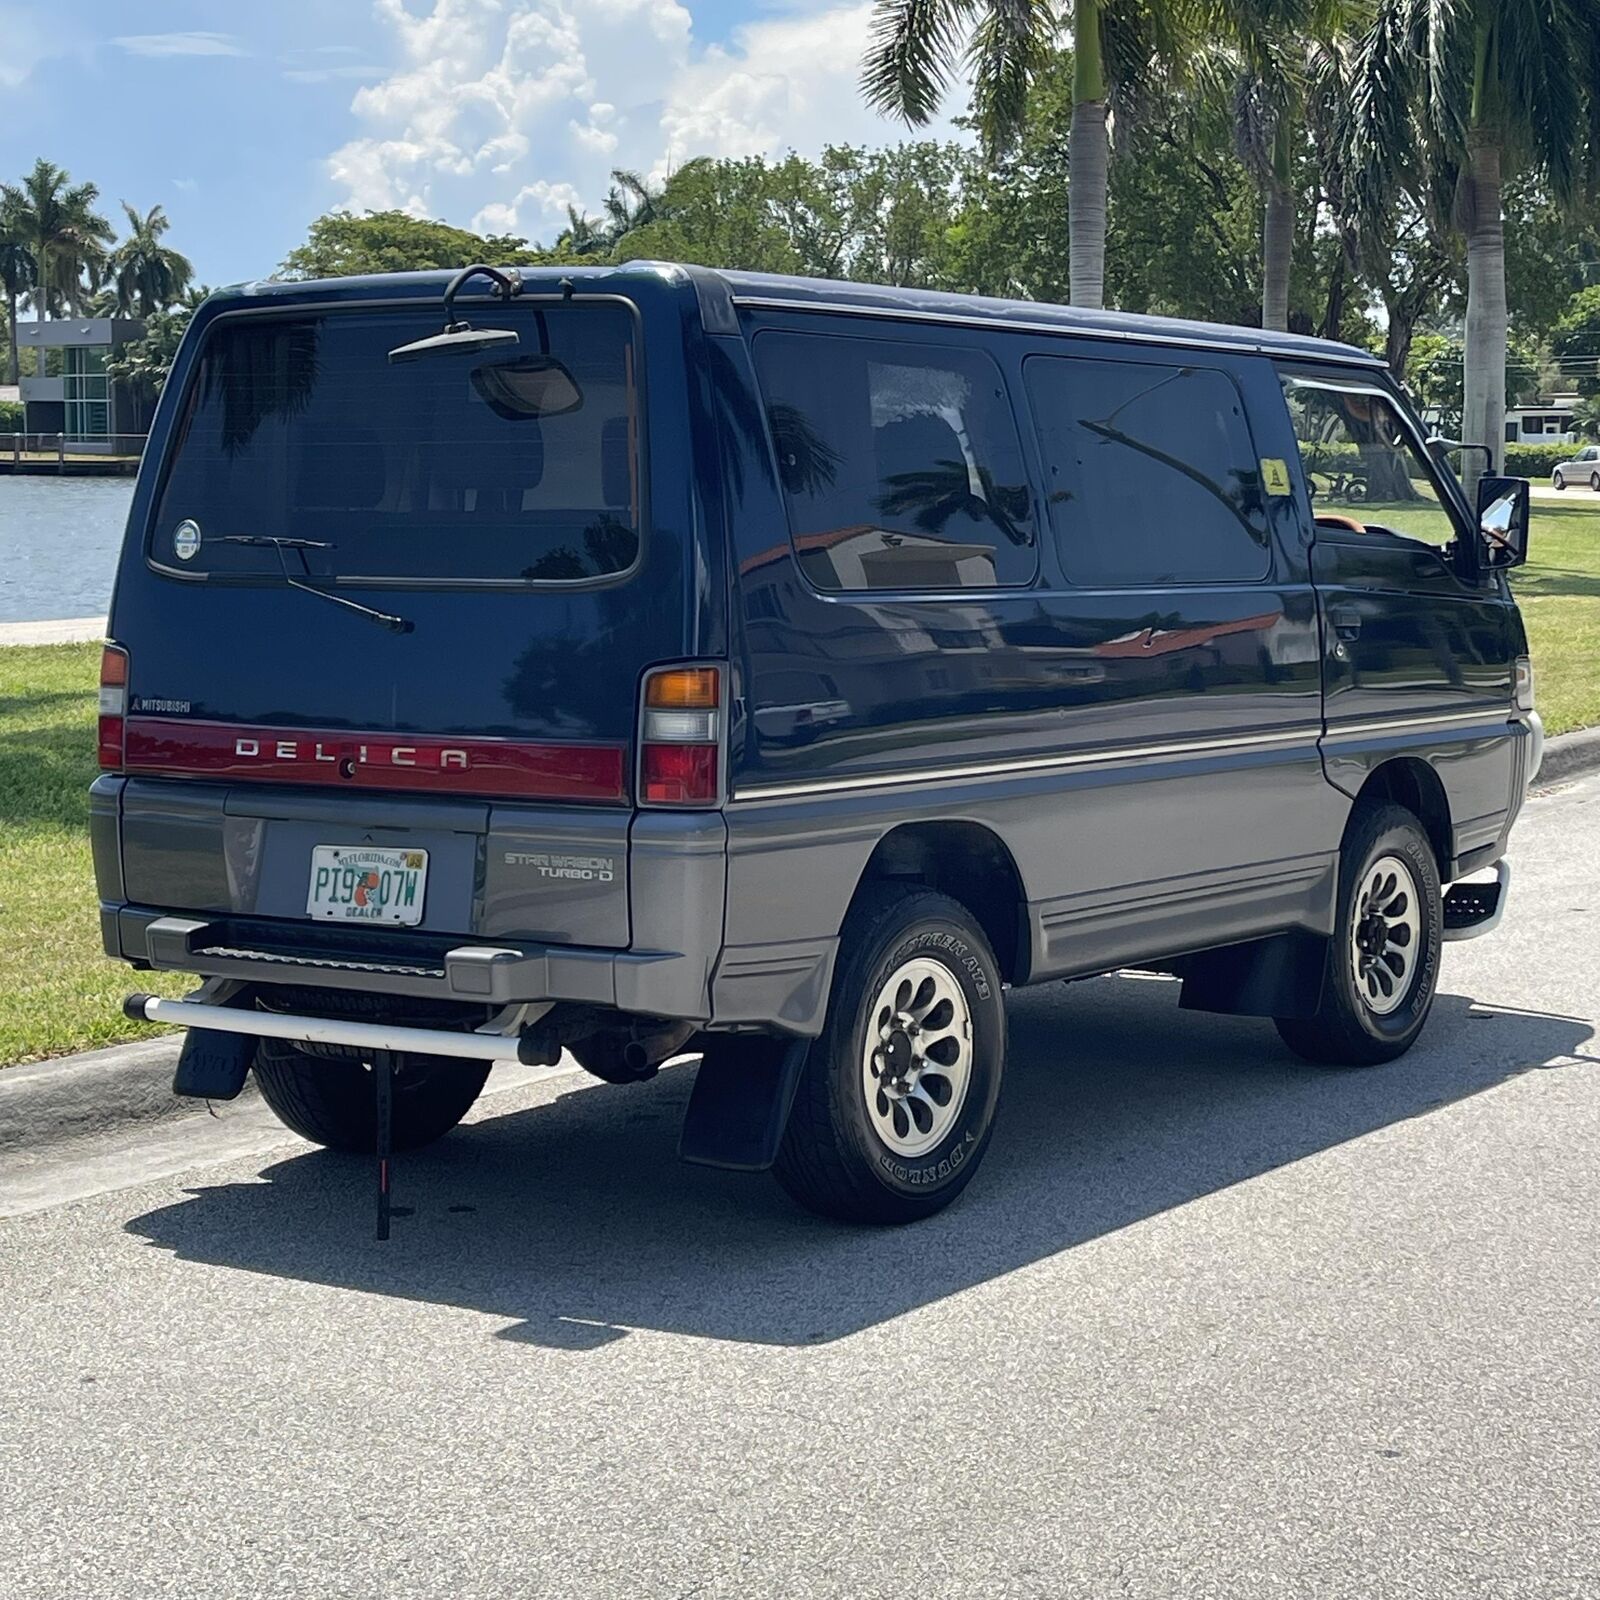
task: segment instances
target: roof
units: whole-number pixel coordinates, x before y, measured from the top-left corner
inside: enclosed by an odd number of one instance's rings
[[[864,311],[878,315],[1051,329],[1095,337],[1230,349],[1314,360],[1383,365],[1381,358],[1357,347],[1338,342],[1235,325],[1061,306],[1044,302],[1013,300],[919,289],[740,272],[715,273],[728,287],[736,305],[779,305],[828,311]]]
[[[1381,357],[1347,344],[1249,327],[910,288],[710,269],[642,260],[615,266],[562,266],[519,269],[528,288],[552,291],[569,282],[577,293],[616,292],[631,283],[694,285],[709,326],[729,316],[729,306],[759,306],[1055,331],[1113,340],[1146,342],[1382,367]],[[389,296],[408,298],[441,291],[455,273],[434,271],[306,281],[261,280],[218,291],[217,299],[351,300]],[[482,284],[473,284],[461,303],[479,298]]]

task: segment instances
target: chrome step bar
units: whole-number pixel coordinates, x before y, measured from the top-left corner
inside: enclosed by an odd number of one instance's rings
[[[132,1019],[202,1029],[303,1042],[346,1046],[367,1052],[393,1052],[442,1056],[488,1062],[519,1061],[528,1065],[550,1065],[553,1059],[548,1043],[523,1032],[516,1034],[468,1032],[397,1026],[237,1008],[137,993],[126,998],[123,1011]]]
[[[1458,880],[1447,888],[1443,897],[1442,936],[1445,941],[1459,941],[1477,938],[1494,931],[1504,914],[1509,893],[1511,870],[1509,862],[1503,858],[1494,864],[1492,880],[1486,881],[1477,875]]]

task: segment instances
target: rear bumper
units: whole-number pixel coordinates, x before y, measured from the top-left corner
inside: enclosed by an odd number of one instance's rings
[[[245,982],[443,999],[498,1007],[517,1003],[568,1002],[717,1028],[755,1029],[805,1037],[816,1036],[823,1022],[838,939],[701,950],[603,950],[564,945],[387,939],[355,950],[311,943],[305,924],[186,917],[136,905],[101,903],[102,933],[107,953],[151,969]]]
[[[230,919],[194,919],[130,905],[102,905],[102,927],[108,952],[155,969],[248,981],[436,998],[500,1006],[519,1002],[566,1001],[704,1023],[710,1021],[708,957],[673,951],[617,951],[525,943],[407,942],[403,947],[346,949],[308,945],[303,928]]]

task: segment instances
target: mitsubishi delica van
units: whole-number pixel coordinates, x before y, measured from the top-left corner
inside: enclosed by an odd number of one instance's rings
[[[1426,1024],[1445,941],[1488,932],[1505,909],[1507,840],[1542,751],[1524,632],[1506,578],[1528,549],[1527,483],[1483,475],[1470,499],[1381,363],[1361,350],[1287,335],[946,295],[636,263],[618,269],[504,270],[251,285],[212,296],[197,314],[163,395],[132,506],[104,659],[92,833],[106,950],[138,969],[195,975],[188,999],[130,996],[130,1015],[189,1028],[177,1091],[226,1097],[252,1072],[270,1108],[310,1141],[386,1154],[442,1137],[474,1103],[492,1060],[575,1061],[613,1084],[650,1077],[669,1057],[700,1055],[679,1144],[688,1160],[774,1172],[799,1203],[838,1218],[896,1223],[936,1212],[971,1180],[994,1129],[1005,1064],[1007,990],[1134,966],[1176,976],[1187,1008],[1271,1018],[1287,1048],[1320,1065],[1371,1066],[1401,1055]]]

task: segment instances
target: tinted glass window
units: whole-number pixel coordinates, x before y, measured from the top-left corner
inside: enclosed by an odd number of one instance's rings
[[[517,330],[516,346],[389,362],[390,349],[440,331],[438,307],[227,319],[210,331],[190,391],[174,457],[156,509],[151,548],[155,560],[181,571],[281,576],[280,553],[295,577],[467,578],[512,581],[582,581],[631,568],[639,549],[639,404],[631,317],[624,308],[605,306],[530,307],[467,302],[466,315],[478,326]],[[228,541],[250,538],[310,540],[293,551]],[[199,525],[200,540],[174,543],[174,531],[186,521]]]
[[[1084,586],[1131,586],[1253,580],[1266,574],[1269,548],[1262,484],[1238,389],[1227,375],[1214,369],[1055,357],[1031,357],[1023,367],[1044,461],[1051,519],[1068,579]]]
[[[1387,397],[1366,386],[1292,376],[1283,378],[1288,407],[1315,516],[1333,526],[1372,524],[1440,547],[1454,538],[1455,528],[1443,498],[1436,471]]]
[[[1027,583],[1036,566],[1031,502],[1016,426],[1000,372],[983,352],[863,339],[767,332],[755,340],[756,360],[797,555],[810,580],[825,589],[950,589]]]

